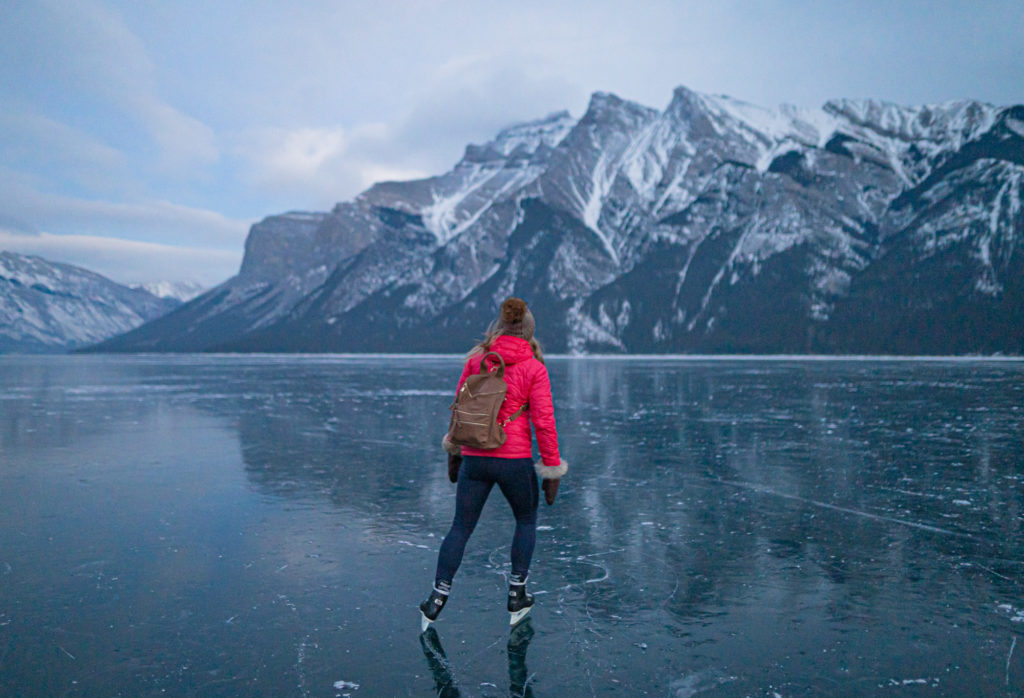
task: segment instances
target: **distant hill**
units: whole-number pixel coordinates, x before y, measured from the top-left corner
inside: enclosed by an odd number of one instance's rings
[[[127,331],[162,315],[181,304],[179,300],[160,298],[144,290],[130,288],[80,267],[49,261],[39,257],[0,251],[0,353],[19,352],[61,352],[92,344]]]
[[[529,300],[547,349],[566,352],[855,353],[929,354],[1024,353],[1024,106],[999,107],[967,100],[934,105],[903,106],[872,100],[832,100],[819,109],[766,109],[723,96],[702,94],[680,87],[663,111],[597,92],[581,119],[564,112],[503,130],[489,143],[469,146],[452,171],[424,180],[380,183],[328,212],[289,213],[270,217],[251,228],[240,274],[163,317],[100,345],[105,351],[464,351],[480,334],[505,296],[513,293]]]

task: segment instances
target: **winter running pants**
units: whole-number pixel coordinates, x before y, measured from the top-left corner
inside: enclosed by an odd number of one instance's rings
[[[466,545],[478,521],[481,512],[494,484],[498,485],[512,509],[516,522],[511,549],[512,573],[527,576],[535,545],[539,488],[532,460],[528,458],[517,459],[475,456],[465,456],[459,472],[456,496],[456,509],[452,525],[441,546],[437,566],[436,581],[450,583],[461,563]]]

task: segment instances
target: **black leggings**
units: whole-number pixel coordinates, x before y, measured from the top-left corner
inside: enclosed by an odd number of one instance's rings
[[[511,459],[494,457],[465,456],[459,473],[456,496],[456,510],[452,525],[441,546],[437,563],[436,581],[450,584],[461,563],[466,545],[478,521],[480,514],[495,482],[511,506],[516,522],[511,549],[512,573],[526,577],[536,542],[536,526],[539,490],[532,459],[528,458]]]

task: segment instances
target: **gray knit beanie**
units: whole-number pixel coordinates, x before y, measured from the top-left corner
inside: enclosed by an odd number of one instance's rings
[[[533,338],[535,327],[535,321],[533,315],[527,307],[526,302],[519,298],[511,297],[503,302],[499,319],[501,334],[522,338],[528,341]]]

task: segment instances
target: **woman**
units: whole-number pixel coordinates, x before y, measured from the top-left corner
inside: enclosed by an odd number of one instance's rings
[[[469,353],[456,390],[456,395],[469,375],[480,372],[482,361],[488,369],[499,363],[485,353],[498,353],[505,362],[506,399],[498,413],[498,421],[503,424],[507,438],[503,445],[493,450],[482,450],[455,446],[445,436],[444,445],[449,454],[449,473],[454,481],[457,476],[456,508],[453,523],[440,548],[434,586],[429,598],[420,605],[423,630],[435,620],[447,601],[453,578],[461,562],[466,545],[493,486],[497,484],[512,508],[516,523],[511,548],[511,571],[508,602],[511,624],[515,624],[526,615],[535,601],[525,587],[536,538],[538,495],[537,475],[541,476],[547,504],[553,504],[561,478],[569,468],[559,453],[549,378],[539,344],[534,337],[535,321],[525,302],[517,298],[508,298],[502,305],[499,318],[493,323],[482,341]],[[531,422],[536,433],[541,461],[532,463]]]

